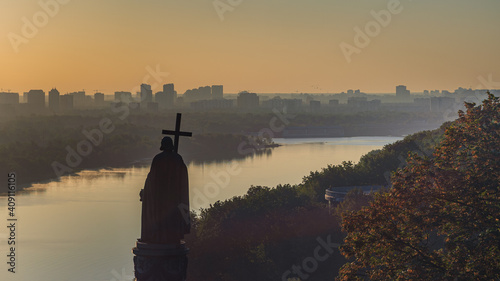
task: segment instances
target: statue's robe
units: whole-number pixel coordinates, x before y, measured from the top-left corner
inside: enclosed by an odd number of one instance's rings
[[[157,244],[178,244],[190,230],[189,209],[189,192],[187,168],[181,156],[175,152],[169,151],[164,151],[154,157],[149,174],[148,174],[142,195],[142,207],[141,242]]]

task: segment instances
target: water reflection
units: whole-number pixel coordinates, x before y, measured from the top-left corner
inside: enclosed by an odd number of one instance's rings
[[[235,155],[231,152],[228,152],[227,155],[215,155],[211,154],[199,155],[192,155],[188,153],[182,156],[186,164],[192,163],[196,165],[213,164],[219,164],[226,163],[232,161],[245,160],[243,159],[258,157],[266,156],[268,157],[272,155],[273,148],[269,148],[265,149],[260,149],[256,150],[254,154],[239,154]]]

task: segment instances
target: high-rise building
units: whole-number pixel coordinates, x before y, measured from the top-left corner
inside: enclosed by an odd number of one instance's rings
[[[176,93],[174,88],[174,84],[172,83],[168,84],[163,85],[163,92],[168,94],[169,93]]]
[[[300,111],[302,107],[303,101],[303,100],[298,98],[290,99],[283,99],[282,100],[280,96],[276,96],[271,99],[262,102],[262,107],[266,108],[277,109],[281,109],[279,110],[286,108],[287,111],[291,111],[293,112]],[[310,103],[310,99],[308,103]]]
[[[347,103],[350,106],[356,107],[360,107],[367,102],[367,97],[349,97]]]
[[[145,84],[141,84],[140,89],[141,89],[140,94],[140,102],[146,105],[150,102],[153,102],[153,96],[152,92],[151,85]]]
[[[79,92],[75,92],[68,94],[72,96],[73,96],[73,106],[76,108],[81,108],[86,106],[87,104],[86,95],[85,91],[77,91]]]
[[[411,91],[407,90],[407,87],[403,85],[400,85],[396,87],[396,97],[410,97],[410,92]]]
[[[155,93],[155,99],[154,99],[156,103],[157,103],[159,108],[163,108],[161,109],[167,108],[167,103],[166,94],[162,91],[158,91],[160,92]]]
[[[175,103],[177,99],[177,93],[174,88],[174,84],[172,83],[168,84],[166,84],[163,86],[163,90],[164,98],[165,98],[163,107],[170,108],[174,107]],[[162,107],[161,104],[160,107]]]
[[[132,93],[130,92],[118,91],[114,93],[114,101],[119,102],[130,103],[132,100]]]
[[[200,100],[204,100],[211,99],[212,94],[211,93],[211,87],[209,86],[199,87],[199,92],[198,99]]]
[[[29,107],[33,110],[33,109],[37,110],[45,108],[45,92],[42,90],[30,90],[27,94],[27,103]]]
[[[74,107],[74,96],[72,95],[67,94],[65,95],[60,95],[59,101],[60,103],[60,110],[72,110]]]
[[[426,97],[427,98],[415,98],[414,101],[414,105],[419,108],[417,109],[420,111],[426,112],[431,110],[431,99]]]
[[[18,93],[4,92],[0,92],[0,104],[11,105],[18,105],[19,103],[19,95]]]
[[[293,111],[297,111],[301,109],[303,101],[301,100],[303,99],[282,99],[283,105],[286,109],[286,110]]]
[[[432,112],[444,112],[448,110],[453,110],[456,102],[455,98],[447,97],[431,97],[430,102],[430,107]]]
[[[320,101],[312,100],[310,102],[310,109],[313,113],[315,111],[319,111],[321,108],[321,103]]]
[[[53,111],[59,111],[60,107],[60,94],[58,90],[54,88],[49,91],[49,108]]]
[[[100,106],[98,107],[104,106],[105,102],[104,104],[104,99],[105,95],[102,93],[98,92],[94,94],[94,102],[95,106]]]
[[[339,106],[339,100],[337,99],[332,99],[334,100],[329,100],[329,106]]]
[[[211,90],[211,95],[212,99],[223,99],[223,85],[212,85]]]
[[[186,101],[190,101],[207,100],[212,98],[212,88],[209,86],[203,86],[205,87],[200,87],[196,89],[187,90],[184,94],[183,97],[184,97]]]
[[[259,107],[259,96],[255,93],[250,93],[245,91],[238,93],[237,102],[237,106],[240,108],[255,108]]]
[[[191,103],[191,108],[199,110],[206,110],[221,109],[225,109],[232,108],[233,106],[234,100],[224,99],[217,99],[215,100],[211,99],[209,100],[204,100],[196,101]]]

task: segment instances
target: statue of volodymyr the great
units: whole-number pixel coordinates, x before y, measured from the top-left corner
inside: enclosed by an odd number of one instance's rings
[[[160,149],[162,152],[156,155],[153,160],[151,166],[150,171],[147,177],[144,188],[141,192],[142,208],[141,231],[141,237],[140,242],[154,244],[180,244],[180,240],[184,238],[184,235],[190,232],[189,203],[189,188],[187,168],[181,156],[175,152],[173,142],[170,137],[163,137]]]

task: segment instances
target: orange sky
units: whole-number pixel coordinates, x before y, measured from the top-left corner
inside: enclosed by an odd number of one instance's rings
[[[476,87],[491,75],[493,81],[500,81],[500,40],[498,28],[500,24],[500,0],[445,0],[441,1],[375,0],[342,1],[338,0],[240,0],[192,0],[188,1],[148,0],[143,1],[121,0],[51,0],[31,1],[0,0],[0,62],[0,88],[21,93],[35,87],[47,91],[56,86],[62,93],[84,89],[89,93],[98,90],[108,94],[118,90],[133,91],[142,82],[154,85],[174,82],[180,95],[187,89],[205,85],[223,84],[227,93],[249,90],[259,93],[282,92],[338,92],[353,88],[368,92],[394,92],[395,85],[406,84],[411,91],[421,91],[425,89],[454,89],[458,87]],[[368,42],[355,43],[355,27],[372,33]],[[340,45],[357,48],[348,61]],[[373,11],[387,16],[377,23]],[[158,68],[161,73],[155,78],[151,71]]]

